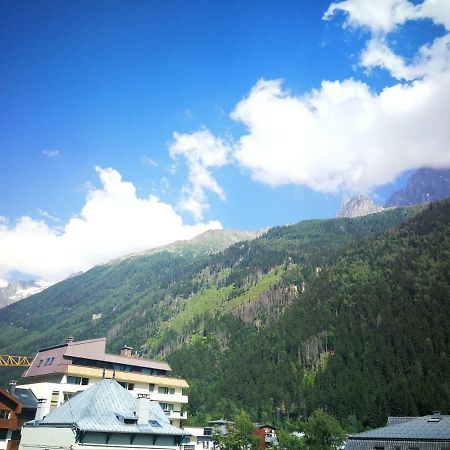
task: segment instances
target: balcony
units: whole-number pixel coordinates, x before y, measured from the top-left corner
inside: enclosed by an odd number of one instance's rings
[[[187,413],[186,411],[164,410],[165,413],[169,419],[179,419],[183,420],[187,419]]]
[[[165,394],[159,393],[156,391],[152,391],[154,392],[150,392],[151,401],[152,400],[164,403],[174,403],[187,404],[188,402],[188,396],[180,394]]]

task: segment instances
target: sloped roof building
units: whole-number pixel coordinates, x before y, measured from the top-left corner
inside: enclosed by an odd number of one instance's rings
[[[450,450],[450,416],[437,413],[432,415],[417,417],[391,417],[388,419],[387,426],[380,428],[349,436],[345,450]]]
[[[73,397],[40,420],[38,411],[37,419],[32,422],[27,423],[23,429],[20,450],[34,450],[57,445],[62,449],[85,449],[94,448],[98,450],[132,449],[137,448],[142,449],[165,450],[176,449],[186,434],[183,430],[171,425],[166,415],[158,403],[143,396],[136,398],[113,379],[104,379],[86,390],[81,392]]]

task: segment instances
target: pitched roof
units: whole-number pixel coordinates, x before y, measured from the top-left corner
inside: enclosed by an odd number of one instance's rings
[[[148,422],[144,424],[132,423],[124,423],[128,420],[137,419],[136,410],[136,399],[113,379],[104,379],[73,397],[46,416],[38,425],[42,426],[65,425],[75,426],[82,431],[93,431],[152,434],[163,435],[182,436],[187,434],[182,429],[172,426],[158,402],[148,401],[150,412]]]
[[[31,389],[16,388],[14,394],[13,394],[22,404],[22,408],[25,409],[37,409],[38,402],[37,399]]]
[[[349,439],[360,440],[400,440],[404,439],[413,440],[437,440],[450,441],[450,415],[429,415],[410,419],[397,424],[384,427],[349,436]]]
[[[122,364],[145,368],[163,370],[169,372],[172,370],[166,362],[106,353],[106,338],[99,338],[80,341],[73,341],[62,344],[40,349],[34,358],[31,365],[24,374],[24,377],[29,377],[43,375],[47,375],[53,373],[65,373],[67,366],[72,363],[70,358],[82,358],[88,360]]]

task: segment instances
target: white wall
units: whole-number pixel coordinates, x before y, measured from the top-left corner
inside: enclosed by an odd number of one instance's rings
[[[21,441],[19,448],[19,450],[37,450],[58,448],[60,450],[70,450],[72,445],[75,441],[75,436],[73,431],[69,428],[43,427],[23,427]]]

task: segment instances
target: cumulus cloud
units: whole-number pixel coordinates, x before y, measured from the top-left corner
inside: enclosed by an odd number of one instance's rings
[[[43,149],[42,154],[50,158],[55,158],[59,156],[60,156],[60,152],[57,150],[44,150]]]
[[[450,129],[445,119],[450,116],[450,0],[428,0],[416,5],[407,0],[346,0],[332,3],[323,16],[328,21],[339,11],[345,15],[344,27],[363,27],[371,33],[360,57],[360,63],[368,72],[378,67],[387,70],[398,82],[377,92],[373,91],[367,83],[353,79],[338,81],[323,81],[319,88],[301,95],[294,95],[284,88],[281,80],[260,80],[230,114],[232,119],[245,125],[247,131],[232,144],[225,144],[228,157],[221,160],[221,164],[231,161],[248,170],[253,179],[272,186],[290,184],[301,185],[326,193],[360,193],[392,181],[403,171],[424,166],[437,168],[450,167]],[[446,33],[418,49],[416,55],[408,61],[388,46],[388,34],[396,32],[406,21],[428,19],[446,28]],[[208,136],[208,154],[223,153],[223,142],[203,129],[202,135]],[[189,153],[197,155],[201,152],[201,145],[195,134],[182,136],[184,141],[189,141]],[[212,190],[220,191],[214,183]],[[188,152],[178,152],[186,157]]]
[[[198,220],[203,219],[203,211],[208,209],[209,205],[207,199],[206,191],[210,191],[218,195],[221,199],[225,199],[225,194],[223,190],[212,175],[210,169],[223,166],[228,163],[229,155],[231,151],[231,147],[225,140],[213,136],[209,130],[202,129],[191,134],[182,134],[175,132],[173,137],[173,141],[169,148],[169,153],[172,158],[184,157],[187,163],[189,184],[183,188],[183,197],[178,206],[182,210],[190,212]]]
[[[385,89],[379,94],[372,92],[367,84],[353,80],[323,82],[321,88],[301,97],[291,95],[282,89],[281,81],[260,81],[252,90],[249,96],[239,103],[232,114],[232,118],[244,123],[249,132],[240,138],[235,153],[236,160],[243,166],[249,169],[253,177],[259,181],[275,186],[291,183],[307,186],[317,191],[334,193],[339,191],[360,192],[391,181],[400,173],[410,168],[424,166],[438,167],[450,165],[450,131],[443,117],[450,115],[450,75],[444,72],[438,79],[417,81],[407,85],[396,85]]]
[[[162,202],[156,197],[138,198],[134,184],[123,180],[119,172],[111,168],[96,168],[102,187],[88,191],[85,204],[79,214],[71,218],[62,229],[49,226],[44,220],[38,220],[28,216],[21,217],[14,225],[5,220],[0,221],[0,277],[5,278],[10,271],[16,270],[52,281],[58,281],[73,273],[86,270],[95,265],[129,253],[142,251],[181,239],[188,239],[209,229],[221,228],[220,223],[215,221],[193,225],[185,225],[180,215],[175,212],[171,205]]]

